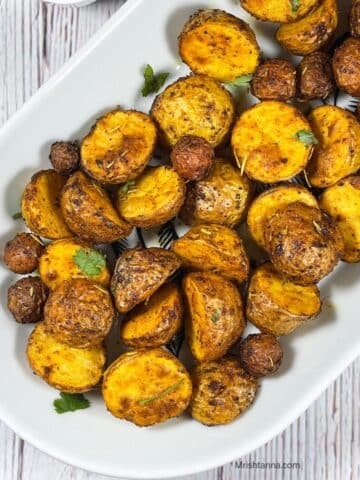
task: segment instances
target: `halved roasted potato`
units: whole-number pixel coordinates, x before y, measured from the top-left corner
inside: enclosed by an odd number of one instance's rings
[[[175,356],[159,347],[158,349],[153,349],[132,351],[121,355],[105,372],[102,387],[102,393],[108,411],[117,418],[128,420],[139,426],[148,426],[164,422],[183,413],[190,401],[192,390],[192,385],[190,377],[185,368]]]
[[[101,344],[91,348],[76,348],[60,342],[52,335],[46,332],[43,321],[35,327],[29,338],[27,349],[27,356],[30,366],[34,373],[40,377],[51,386],[63,392],[72,393],[79,393],[89,391],[100,383],[105,365],[106,359],[106,354],[105,349]]]
[[[259,20],[284,23],[293,22],[304,16],[319,3],[319,0],[302,0],[299,2],[288,0],[239,0],[242,7]]]
[[[101,183],[114,184],[124,183],[137,177],[144,169],[150,159],[156,144],[156,128],[151,118],[144,113],[132,110],[126,111],[118,109],[106,114],[99,119],[82,142],[81,149],[81,164],[83,169],[93,178]]]
[[[41,236],[51,239],[57,239],[73,236],[65,222],[59,203],[62,189],[67,179],[53,170],[49,169],[40,171],[33,175],[30,182],[26,186],[22,196],[21,208],[23,217],[29,229]]]
[[[237,121],[233,129],[231,142],[234,155],[240,168],[251,178],[266,183],[275,183],[289,179],[301,172],[307,164],[313,149],[300,141],[297,134],[304,131],[311,133],[311,127],[306,119],[298,109],[291,105],[276,101],[264,101],[245,111]]]
[[[319,288],[315,285],[302,286],[294,283],[281,274],[276,271],[272,264],[269,262],[262,265],[256,269],[251,279],[248,291],[246,314],[247,319],[263,332],[278,336],[287,335],[306,322],[317,316],[320,312],[321,308],[321,302]]]

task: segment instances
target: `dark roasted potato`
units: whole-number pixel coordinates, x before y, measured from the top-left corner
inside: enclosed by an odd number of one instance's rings
[[[19,323],[34,323],[42,320],[44,305],[48,294],[48,290],[39,277],[32,277],[30,276],[19,280],[8,289],[7,306],[15,319]]]
[[[300,18],[304,17],[309,12],[319,3],[319,0],[303,0],[297,4],[295,9],[292,1],[286,0],[239,0],[242,7],[259,20],[284,23],[293,22]]]
[[[53,167],[56,172],[62,175],[69,175],[77,169],[79,164],[80,158],[79,148],[77,144],[73,142],[68,142],[61,141],[52,143],[49,158],[51,163]]]
[[[280,58],[273,58],[265,61],[259,65],[252,79],[251,88],[252,94],[261,100],[273,100],[286,101],[290,100],[296,96],[296,69],[288,60]]]
[[[360,97],[360,38],[347,38],[336,50],[332,59],[333,70],[338,87],[354,97]]]
[[[360,37],[360,0],[352,0],[352,6],[351,6],[349,22],[350,26],[350,32],[353,37]]]
[[[30,273],[37,269],[39,264],[39,260],[44,250],[44,245],[40,238],[34,234],[22,232],[17,235],[6,243],[4,251],[4,261],[8,268],[14,272],[20,274],[25,274]]]
[[[299,99],[306,101],[317,99],[324,99],[334,91],[335,85],[331,64],[331,60],[330,55],[324,52],[316,52],[304,57],[298,67],[298,79]]]
[[[178,174],[186,180],[195,181],[200,180],[208,174],[213,163],[214,155],[214,151],[210,144],[203,138],[191,135],[185,135],[177,141],[171,153],[171,159],[173,167]]]
[[[239,354],[240,362],[247,372],[255,377],[261,377],[275,373],[279,368],[281,364],[283,356],[283,352],[280,344],[274,335],[261,333],[247,336],[240,344]]]

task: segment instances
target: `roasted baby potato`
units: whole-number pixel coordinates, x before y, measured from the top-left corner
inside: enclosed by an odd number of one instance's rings
[[[9,288],[7,298],[7,305],[8,309],[11,313],[16,321],[23,324],[30,323],[34,323],[42,320],[44,305],[48,295],[48,290],[39,277],[34,277],[30,276],[19,280]]]
[[[241,366],[239,360],[233,356],[229,356],[215,361],[201,363],[195,367],[191,374],[193,382],[193,392],[190,405],[190,414],[196,420],[208,426],[225,424],[233,421],[248,408],[254,400],[256,395],[258,386],[257,379],[248,374]]]
[[[44,245],[40,238],[34,234],[22,232],[17,234],[17,235],[6,243],[4,251],[4,261],[7,267],[12,271],[19,274],[23,274],[30,273],[37,269],[39,264],[39,259],[44,250]]]
[[[277,210],[267,222],[265,230],[265,239],[266,249],[275,268],[297,284],[304,285],[315,284],[331,272],[343,255],[344,249],[344,242],[340,230],[332,219],[317,208],[310,207],[300,202],[296,202]]]
[[[180,212],[180,217],[186,224],[191,225],[213,223],[234,227],[241,223],[251,199],[252,189],[251,183],[248,178],[244,175],[229,161],[217,158],[209,174],[202,180],[188,184],[185,202]]]
[[[150,228],[162,225],[177,215],[185,198],[185,182],[177,172],[172,168],[168,166],[158,166],[154,167],[148,167],[130,188],[124,190],[123,186],[119,188],[116,195],[116,206],[119,213],[129,224],[139,227],[146,228]]]
[[[106,265],[105,259],[97,256],[101,254],[90,245],[80,239],[64,239],[55,241],[47,245],[46,249],[40,259],[39,266],[39,273],[42,280],[50,289],[56,288],[64,281],[74,278],[82,278],[87,277],[105,287],[109,286],[110,280],[110,272]],[[91,266],[87,262],[87,258],[91,262]]]
[[[298,8],[294,8],[291,1],[285,0],[269,0],[265,1],[261,0],[239,0],[242,7],[259,20],[284,23],[293,22],[300,18],[304,17],[309,12],[319,3],[319,0],[303,0],[298,3]]]
[[[260,64],[256,70],[251,83],[251,90],[252,94],[261,100],[269,100],[288,101],[292,99],[296,96],[296,69],[288,60],[280,58],[275,58],[273,59],[269,59]]]
[[[116,306],[119,312],[124,313],[128,312],[138,304],[148,299],[155,291],[159,289],[164,282],[180,268],[181,262],[177,255],[171,252],[161,248],[145,248],[143,249],[133,249],[125,251],[117,261],[111,283],[111,289],[114,296]]]
[[[153,348],[162,346],[167,344],[178,331],[181,327],[183,318],[183,305],[181,293],[179,287],[173,283],[169,283],[164,285],[150,297],[149,301],[140,305],[133,310],[125,317],[120,334],[122,340],[125,345],[134,348]]]
[[[265,249],[265,229],[267,221],[278,209],[295,202],[301,202],[309,206],[316,208],[317,206],[317,200],[306,188],[299,185],[282,184],[265,191],[254,200],[250,206],[247,217],[247,224],[251,235],[258,245]]]
[[[276,33],[276,39],[284,49],[295,55],[308,55],[319,50],[327,44],[331,39],[335,31],[338,24],[338,15],[337,0],[321,0],[319,6],[306,16],[295,22],[280,26]],[[292,2],[286,2],[289,4]]]
[[[31,180],[27,185],[22,196],[21,208],[23,217],[30,230],[43,237],[50,239],[57,239],[73,236],[65,222],[60,207],[60,200],[61,192],[66,181],[64,177],[60,175],[53,170],[42,170],[32,176]]]
[[[333,57],[332,64],[336,82],[339,88],[343,90],[350,95],[356,97],[360,97],[360,38],[348,38],[336,49]]]
[[[300,100],[307,101],[317,99],[324,99],[334,91],[335,87],[335,83],[332,71],[330,55],[325,52],[315,52],[303,58],[297,69],[298,75],[298,82],[299,96]]]
[[[140,350],[124,353],[105,371],[102,389],[103,397],[107,408],[111,414],[118,418],[130,421],[139,426],[148,426],[164,422],[183,413],[190,401],[192,390],[191,379],[185,368],[175,356],[159,347],[158,349]]]
[[[311,131],[309,123],[298,109],[291,105],[276,101],[266,101],[257,104],[243,113],[237,121],[233,130],[231,142],[234,155],[240,168],[252,179],[267,183],[274,183],[290,179],[302,171],[308,163],[312,149],[297,139],[297,134],[302,131]]]
[[[321,302],[319,288],[315,285],[301,286],[292,282],[276,271],[272,264],[269,262],[262,265],[256,269],[251,279],[248,291],[246,314],[247,319],[263,332],[277,336],[287,335],[303,324],[307,321],[315,317],[320,313],[321,307]]]
[[[360,37],[360,0],[352,0],[352,4],[351,6],[349,22],[350,26],[350,30],[351,36],[356,37]]]
[[[76,278],[63,282],[50,293],[44,309],[44,327],[48,333],[56,337],[57,340],[71,346],[81,348],[87,348],[96,345],[101,344],[110,330],[115,314],[110,295],[110,293],[93,281],[83,278]]]
[[[360,126],[355,116],[349,112],[339,107],[327,105],[315,108],[310,114],[309,119],[312,129],[319,143],[315,147],[314,153],[307,168],[307,176],[312,186],[320,188],[325,188],[333,185],[343,178],[357,171],[360,167]]]
[[[204,75],[192,75],[180,79],[166,88],[155,100],[152,107],[151,114],[159,129],[161,142],[168,147],[172,147],[185,135],[193,135],[201,137],[208,141],[213,148],[225,143],[229,136],[235,114],[235,109],[232,96],[218,81]]]
[[[283,352],[280,344],[276,337],[270,334],[259,333],[247,336],[241,343],[239,351],[239,356],[241,364],[249,374],[255,377],[261,377],[273,374],[278,370],[281,364],[283,356]]]
[[[243,333],[246,324],[243,311],[243,303],[239,290],[228,280],[211,272],[193,272],[185,276],[182,284],[187,307],[186,326],[186,333],[191,351],[195,359],[200,362],[214,360],[224,356]]]
[[[221,10],[215,9],[206,9],[195,12],[184,26],[179,38],[179,52],[182,59],[190,68],[193,72],[207,75],[222,82],[231,81],[243,75],[253,73],[258,65],[260,57],[260,50],[254,33],[248,24],[239,18]]]
[[[249,272],[249,261],[244,249],[242,241],[238,234],[233,230],[225,226],[212,224],[214,225],[200,225],[191,227],[189,231],[182,237],[174,242],[171,249],[176,253],[181,260],[184,267],[191,270],[210,271],[221,275],[240,284],[246,280]]]
[[[332,217],[334,218],[341,232],[344,239],[344,254],[342,258],[344,261],[352,263],[360,261],[360,176],[349,176],[323,192],[319,200],[320,207]]]
[[[47,333],[43,322],[40,322],[35,328],[29,338],[27,349],[27,356],[31,369],[46,382],[51,386],[63,392],[70,393],[79,393],[89,391],[100,383],[105,364],[106,358],[105,348],[100,344],[91,348],[76,348],[59,342],[54,336]]]
[[[78,167],[80,159],[80,154],[78,145],[74,142],[69,142],[59,141],[52,144],[50,152],[49,159],[53,167],[56,172],[62,175],[69,175],[75,171]]]
[[[64,187],[61,198],[61,209],[67,224],[74,234],[86,240],[96,243],[109,243],[114,242],[129,235],[132,228],[125,220],[121,219],[114,208],[106,191],[97,184],[92,181],[83,173],[78,171],[69,178]]]
[[[101,183],[112,184],[124,183],[135,178],[141,174],[150,159],[156,144],[156,128],[150,117],[144,113],[132,110],[126,111],[118,109],[106,114],[98,120],[81,144],[81,166],[90,176]]]
[[[203,138],[191,135],[183,135],[175,145],[171,152],[170,157],[174,168],[180,176],[186,180],[193,181],[201,180],[203,178],[208,174],[213,163],[214,157],[214,151],[210,144]]]

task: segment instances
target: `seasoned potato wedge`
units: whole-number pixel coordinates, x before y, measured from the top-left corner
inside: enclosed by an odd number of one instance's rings
[[[270,262],[264,264],[257,268],[252,277],[249,285],[246,310],[246,318],[263,332],[278,336],[287,335],[303,324],[307,321],[315,317],[320,313],[321,307],[320,292],[316,285],[301,286],[292,282],[276,271]]]
[[[77,348],[61,343],[52,335],[46,332],[42,321],[35,328],[29,338],[27,349],[27,356],[30,366],[34,373],[40,377],[51,386],[63,392],[72,393],[79,393],[89,391],[100,383],[105,365],[106,357],[105,349],[101,344],[95,347],[84,349]]]
[[[242,299],[239,291],[230,281],[216,274],[209,272],[193,272],[185,276],[182,284],[187,307],[186,326],[186,333],[191,351],[195,359],[200,362],[214,360],[224,356],[235,342],[241,337],[246,325],[244,316]]]
[[[319,3],[319,0],[301,0],[298,4],[298,8],[294,9],[290,0],[239,0],[242,7],[259,20],[284,23],[293,22],[303,17],[314,7]]]
[[[118,109],[108,113],[99,119],[84,139],[81,146],[81,164],[83,169],[92,177],[101,183],[114,184],[124,183],[137,177],[144,169],[150,159],[156,144],[156,128],[151,118],[144,113],[132,110],[126,111]]]
[[[352,38],[350,37],[343,42],[336,50],[333,56],[332,65],[337,86],[342,90],[343,90],[350,95],[356,97],[360,97],[360,38]]]
[[[309,119],[313,131],[319,142],[315,147],[314,153],[307,168],[307,174],[309,181],[314,187],[323,188],[329,187],[345,177],[357,171],[360,167],[360,125],[355,116],[351,113],[339,107],[327,105],[315,108],[311,113]]]
[[[233,151],[239,166],[250,178],[266,183],[274,183],[290,179],[302,171],[308,163],[312,149],[297,139],[296,134],[301,131],[311,131],[309,123],[298,109],[291,105],[276,101],[264,101],[245,111],[237,121],[233,130],[231,142]]]
[[[320,5],[305,17],[295,22],[280,26],[276,33],[276,39],[284,49],[295,55],[306,55],[319,50],[327,44],[332,37],[338,24],[338,15],[337,0],[321,0]]]
[[[349,22],[350,26],[350,30],[351,36],[356,37],[360,37],[360,0],[352,0],[352,4],[351,6]]]
[[[158,166],[154,167],[148,167],[142,175],[137,179],[135,184],[125,191],[121,186],[117,192],[116,199],[116,206],[119,213],[122,217],[132,225],[144,228],[152,228],[163,224],[172,218],[177,215],[185,198],[185,182],[175,170],[168,166]]]
[[[202,180],[188,184],[185,202],[180,212],[181,219],[187,224],[192,225],[208,223],[214,223],[234,227],[242,221],[246,210],[250,202],[252,190],[251,183],[248,178],[239,171],[230,161],[218,158],[207,176]]]
[[[162,346],[168,343],[181,327],[183,318],[183,305],[181,293],[179,287],[173,283],[169,283],[162,286],[150,299],[147,303],[144,303],[135,308],[130,314],[125,317],[120,334],[122,341],[128,346],[134,348],[153,348]]]
[[[151,113],[160,131],[160,139],[165,146],[172,148],[183,135],[192,135],[203,137],[212,147],[216,147],[224,143],[228,139],[234,119],[235,109],[232,96],[218,81],[204,75],[192,75],[180,79],[166,88],[164,92],[157,96],[152,107]]]
[[[111,414],[118,418],[124,419],[132,422],[139,426],[148,426],[167,421],[171,418],[179,416],[187,407],[190,401],[192,390],[192,385],[190,377],[185,368],[176,357],[163,349],[138,350],[126,353],[120,356],[105,372],[102,388],[103,397],[107,408]]]
[[[179,38],[179,48],[180,56],[193,72],[204,74],[223,82],[232,81],[243,75],[253,73],[258,65],[260,56],[260,50],[254,33],[248,24],[239,18],[221,10],[215,9],[198,10],[184,26]]]
[[[117,261],[111,283],[111,289],[115,299],[115,303],[119,312],[125,313],[129,311],[138,304],[148,299],[181,265],[181,261],[174,253],[161,248],[145,248],[143,249],[133,249],[125,251]]]
[[[66,222],[73,233],[86,240],[97,243],[110,243],[128,236],[132,228],[125,220],[121,219],[114,208],[106,191],[97,184],[92,181],[83,173],[79,171],[70,177],[64,187],[61,198],[61,209]]]
[[[319,204],[321,208],[334,218],[343,236],[345,245],[344,250],[343,260],[352,263],[360,261],[360,176],[349,176],[323,192],[319,200]]]
[[[172,249],[182,261],[183,266],[191,270],[210,271],[217,273],[225,277],[240,283],[245,281],[249,272],[249,261],[245,252],[242,241],[238,234],[233,230],[225,226],[212,224],[214,225],[200,225],[191,227],[189,231],[182,237],[173,243]]]
[[[282,184],[282,185],[271,188],[260,195],[253,201],[249,209],[247,217],[247,225],[252,236],[259,246],[265,249],[265,229],[267,221],[278,209],[295,202],[301,202],[314,208],[318,207],[316,198],[304,187],[297,185]]]
[[[60,175],[53,170],[42,170],[32,176],[31,180],[27,185],[23,193],[21,205],[22,215],[29,229],[41,236],[51,239],[57,239],[73,236],[66,224],[59,205],[61,192],[67,178]]]

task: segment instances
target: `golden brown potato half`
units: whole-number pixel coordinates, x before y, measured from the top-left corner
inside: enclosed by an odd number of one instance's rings
[[[213,148],[225,143],[229,136],[235,114],[235,109],[232,96],[218,81],[204,75],[192,75],[180,79],[166,88],[155,100],[152,107],[151,113],[160,131],[160,139],[165,146],[172,148],[183,135],[193,135],[205,138]]]
[[[251,376],[242,368],[238,359],[233,356],[229,356],[215,361],[201,363],[195,367],[191,374],[193,382],[193,392],[190,405],[190,414],[196,420],[208,426],[219,425],[230,423],[246,410],[247,410],[254,400],[257,392],[258,384],[257,379]]]
[[[218,158],[207,176],[201,181],[188,183],[185,202],[180,212],[180,217],[186,224],[191,225],[210,223],[222,224],[230,227],[234,227],[242,222],[251,198],[252,190],[251,182],[245,175],[241,175],[240,171],[230,161]]]
[[[319,142],[315,147],[314,153],[307,168],[307,174],[309,181],[314,187],[325,188],[333,185],[343,178],[357,171],[360,167],[360,126],[358,121],[353,114],[339,107],[327,105],[315,108],[310,114],[309,119],[312,129]]]
[[[348,38],[337,48],[334,54],[332,62],[333,71],[334,73],[336,82],[339,88],[343,90],[350,95],[356,97],[360,97],[360,38]]]
[[[275,58],[273,59],[268,59],[259,65],[252,79],[251,86],[251,91],[254,96],[261,100],[275,100],[287,102],[296,96],[296,69],[288,60],[280,58]]]
[[[173,243],[172,249],[182,261],[183,266],[191,270],[208,271],[212,271],[237,282],[241,283],[245,281],[249,272],[249,261],[244,249],[242,241],[238,234],[233,230],[225,226],[212,224],[213,225],[200,225],[191,227],[189,231],[182,237]]]
[[[239,291],[230,281],[216,274],[209,272],[193,272],[185,276],[182,284],[187,307],[186,326],[186,333],[191,351],[195,359],[200,362],[214,360],[224,356],[243,333],[246,324],[243,311],[243,302]]]
[[[199,10],[193,14],[185,25],[179,37],[179,52],[182,59],[190,68],[193,72],[207,75],[222,82],[232,81],[241,76],[253,73],[258,65],[260,57],[260,50],[254,33],[248,24],[242,20],[226,12],[216,9]]]
[[[306,188],[299,185],[294,185],[284,184],[272,188],[259,195],[252,203],[249,209],[247,217],[247,224],[251,235],[258,245],[265,249],[265,229],[267,221],[278,209],[295,202],[301,202],[316,209],[318,205],[316,199]]]
[[[351,6],[349,22],[350,26],[350,32],[352,37],[360,37],[360,0],[352,0],[352,6]]]
[[[276,271],[270,262],[262,265],[256,269],[251,279],[248,291],[246,314],[247,319],[263,332],[277,336],[287,335],[306,322],[317,316],[320,312],[321,308],[320,292],[316,285],[301,286],[292,282]]]
[[[172,282],[164,285],[151,297],[149,301],[138,306],[125,318],[120,332],[121,340],[128,346],[134,348],[153,348],[162,346],[167,344],[178,331],[181,327],[183,318],[183,306],[181,292],[178,286]]]
[[[119,188],[116,195],[116,206],[119,213],[126,221],[135,226],[145,228],[150,228],[162,225],[177,215],[185,198],[185,182],[175,170],[168,166],[157,166],[155,167],[148,167],[132,186],[124,191],[124,187]]]
[[[307,101],[317,99],[324,99],[334,91],[335,87],[335,83],[332,70],[331,62],[331,58],[329,54],[325,52],[315,52],[304,57],[299,65],[297,70],[298,76],[298,82],[299,96],[300,100]]]
[[[132,110],[126,111],[118,109],[106,114],[99,119],[84,139],[81,146],[81,164],[83,169],[93,178],[101,183],[114,184],[124,183],[137,177],[144,169],[150,159],[156,144],[156,128],[151,118],[144,113]]]
[[[338,15],[337,0],[321,0],[320,5],[305,17],[295,22],[280,26],[276,33],[276,39],[284,49],[295,55],[306,55],[319,50],[327,44],[332,37],[338,24]]]
[[[34,232],[43,237],[51,239],[57,239],[73,236],[66,224],[60,208],[60,198],[62,189],[67,179],[53,170],[42,170],[33,175],[30,182],[26,186],[22,196],[21,208],[23,217],[27,226]]]
[[[349,176],[323,192],[319,200],[320,207],[330,215],[336,222],[343,236],[345,245],[344,252],[342,259],[347,262],[354,263],[360,261],[360,176]]]
[[[105,348],[101,345],[85,349],[76,348],[59,342],[56,338],[45,331],[43,322],[40,322],[35,328],[29,338],[27,349],[27,356],[30,366],[34,373],[40,377],[51,386],[63,392],[70,393],[79,393],[89,391],[100,383],[105,365],[106,357]]]
[[[291,105],[276,101],[264,101],[245,111],[237,121],[233,130],[231,142],[234,155],[240,168],[251,178],[266,183],[275,183],[289,179],[301,172],[307,164],[313,149],[298,140],[297,135],[301,131],[312,132],[309,123],[299,110]]]
[[[86,240],[96,243],[109,243],[114,242],[129,235],[132,228],[125,220],[121,219],[114,208],[106,191],[101,187],[90,179],[83,173],[79,171],[70,177],[64,187],[61,198],[61,209],[67,224],[74,234]]]
[[[140,350],[129,352],[120,356],[105,372],[102,388],[103,397],[108,411],[117,418],[128,420],[139,426],[148,426],[164,422],[183,413],[190,401],[192,390],[192,385],[190,377],[185,368],[175,356],[159,347],[158,349]]]
[[[180,268],[181,262],[177,255],[171,252],[161,248],[145,248],[143,249],[133,249],[125,251],[117,261],[111,283],[111,289],[115,299],[116,306],[119,312],[124,313],[128,312],[138,304],[148,299],[173,273]]]
[[[319,2],[319,0],[302,0],[296,4],[290,0],[240,0],[241,6],[257,19],[264,21],[286,23],[293,22],[303,17],[311,11]]]

